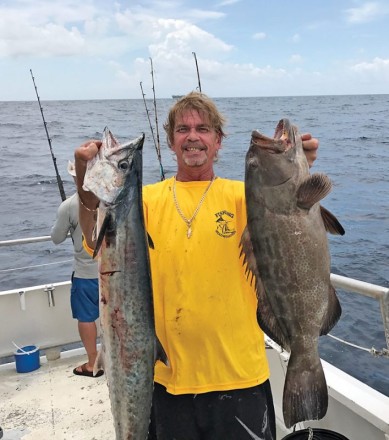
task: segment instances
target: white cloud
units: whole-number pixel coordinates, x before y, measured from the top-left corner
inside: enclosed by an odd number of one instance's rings
[[[98,35],[102,36],[108,33],[109,31],[109,27],[111,23],[110,19],[106,17],[96,17],[98,18],[86,20],[84,24],[84,29],[86,34],[89,35]]]
[[[262,32],[258,32],[258,33],[253,34],[252,38],[255,40],[262,40],[266,38],[266,33]]]
[[[389,10],[387,6],[382,5],[376,2],[368,2],[357,8],[351,8],[346,10],[347,21],[351,23],[356,23],[356,24],[369,22],[388,14]]]
[[[225,0],[221,2],[216,5],[218,7],[229,6],[240,2],[242,0]]]
[[[225,13],[214,11],[194,9],[188,11],[185,15],[186,18],[196,21],[198,20],[215,19],[219,19],[224,17]]]
[[[21,32],[14,31],[8,32],[6,38],[2,38],[0,42],[0,56],[7,56],[16,57],[26,55],[47,56],[53,55],[58,56],[65,56],[81,54],[85,46],[85,41],[79,30],[75,27],[67,29],[60,25],[49,23],[41,27],[31,26],[23,28]],[[2,27],[3,31],[6,28]]]
[[[354,65],[351,69],[352,70],[356,72],[363,73],[381,73],[387,75],[389,74],[389,59],[384,59],[377,57],[371,62],[362,62]],[[386,77],[389,78],[389,76]]]
[[[147,10],[142,6],[136,6],[121,11],[118,3],[112,12],[92,6],[91,2],[87,0],[81,5],[73,0],[64,0],[60,2],[39,0],[33,3],[29,0],[17,0],[10,6],[0,7],[0,57],[39,56],[72,56],[121,55],[135,50],[160,51],[164,46],[169,50],[176,50],[180,53],[188,49],[190,54],[194,47],[209,48],[225,52],[233,48],[192,23],[198,20],[217,19],[223,17],[224,13],[194,9],[187,11],[183,10],[181,15],[192,17],[190,21],[182,18],[174,19],[161,17],[158,10]],[[168,2],[158,2],[158,6],[168,10],[175,5]]]
[[[225,43],[211,34],[194,25],[189,24],[183,21],[174,21],[172,28],[167,31],[164,36],[160,38],[158,42],[150,45],[149,49],[152,56],[168,58],[175,57],[182,57],[189,54],[197,48],[201,48],[201,52],[203,57],[211,56],[220,52],[229,52],[232,48],[232,46]]]
[[[357,48],[351,38],[343,37],[344,28],[351,30],[337,21],[334,27],[330,16],[317,14],[321,22],[314,23],[305,19],[291,32],[284,28],[278,39],[270,38],[255,21],[248,24],[244,14],[224,14],[228,7],[238,3],[241,8],[250,11],[250,6],[240,0],[217,0],[213,3],[178,0],[136,0],[132,2],[121,0],[1,0],[0,5],[0,62],[8,71],[8,77],[16,84],[15,75],[25,63],[46,66],[53,77],[68,72],[84,85],[81,92],[69,88],[70,92],[54,90],[52,95],[60,93],[67,98],[77,93],[87,96],[140,96],[139,82],[144,81],[145,93],[150,94],[150,56],[154,63],[157,91],[160,97],[192,90],[198,85],[192,52],[196,51],[203,90],[214,96],[244,96],[298,93],[302,94],[341,90],[352,90],[353,85],[360,94],[362,82],[373,90],[387,91],[389,86],[389,60],[382,58],[373,58],[376,54],[375,34],[385,33],[384,22],[365,25],[363,33],[357,33]],[[389,11],[380,0],[358,0],[359,7],[347,10],[349,23],[365,23],[383,16]],[[325,35],[323,27],[339,32],[340,52],[335,48],[330,54],[323,50],[324,58],[315,58],[328,42],[320,39],[318,35]],[[259,41],[266,42],[266,53],[261,57],[256,57]],[[348,54],[364,61],[352,66],[350,61],[344,61]],[[281,55],[277,54],[277,44],[289,43]],[[241,34],[252,37],[239,46]],[[310,38],[302,38],[299,32],[309,31]],[[299,53],[310,53],[308,62]],[[288,54],[288,47],[300,48]],[[95,72],[92,80],[87,76],[90,71]],[[359,46],[366,48],[364,53],[358,51]],[[274,7],[275,19],[280,17]],[[312,65],[319,71],[312,73]],[[385,35],[378,36],[382,42]],[[227,35],[224,40],[218,35]],[[82,72],[79,65],[85,66]]]
[[[80,55],[84,53],[96,53],[96,50],[91,50],[92,45],[87,42],[96,42],[96,36],[104,34],[108,26],[107,20],[101,13],[101,17],[97,17],[97,11],[88,0],[79,5],[79,1],[65,0],[58,2],[17,0],[9,5],[0,6],[0,57],[41,56],[61,56]]]
[[[289,58],[289,62],[293,64],[298,64],[302,62],[303,60],[302,56],[298,54],[294,54]]]
[[[195,76],[194,61],[192,53],[194,50],[198,55],[198,61],[201,76],[213,77],[215,68],[218,75],[222,75],[223,70],[222,65],[214,61],[222,59],[232,51],[233,47],[196,25],[184,19],[161,18],[148,14],[143,10],[136,8],[116,12],[112,21],[116,29],[116,36],[117,42],[111,47],[126,46],[121,48],[122,52],[133,49],[146,54],[133,60],[126,55],[126,59],[111,61],[109,63],[118,84],[122,84],[126,90],[133,90],[139,94],[139,82],[145,80],[143,85],[147,91],[150,80],[150,64],[149,55],[153,61],[158,90],[166,90],[172,87],[172,77],[179,78],[180,90],[185,91],[193,90],[197,84],[197,80]],[[102,35],[99,42],[100,54],[106,50],[110,55],[108,36]]]
[[[16,23],[20,22],[31,25],[39,26],[49,22],[53,22],[57,24],[74,23],[81,23],[94,17],[96,10],[92,3],[88,0],[83,1],[81,5],[77,0],[64,0],[60,2],[43,0],[14,0],[8,5],[3,3],[0,9],[0,15],[2,22],[10,21]]]

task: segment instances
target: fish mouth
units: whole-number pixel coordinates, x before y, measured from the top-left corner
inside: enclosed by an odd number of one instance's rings
[[[281,119],[277,125],[273,139],[262,134],[257,130],[252,131],[251,144],[252,146],[256,146],[270,154],[278,154],[285,153],[293,148],[296,144],[295,139],[295,132],[290,122],[286,119]]]
[[[288,119],[283,119],[279,121],[275,130],[274,138],[281,141],[285,142],[286,147],[286,151],[294,147],[296,143],[296,137],[295,128],[290,122]]]

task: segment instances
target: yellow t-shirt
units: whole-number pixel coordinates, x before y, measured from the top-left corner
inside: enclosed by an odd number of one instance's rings
[[[143,187],[143,197],[146,228],[154,243],[154,249],[150,249],[150,256],[154,301],[156,332],[168,356],[169,367],[158,360],[155,370],[155,381],[164,385],[171,394],[199,393],[252,387],[262,383],[269,378],[269,369],[265,352],[264,337],[256,318],[257,300],[254,288],[246,279],[239,246],[241,235],[247,221],[246,214],[243,182],[228,180],[219,178],[214,181],[192,224],[192,237],[187,239],[187,226],[176,210],[172,193],[173,177],[164,181]],[[193,182],[176,182],[176,192],[179,205],[186,219],[192,216],[209,182],[197,181]]]

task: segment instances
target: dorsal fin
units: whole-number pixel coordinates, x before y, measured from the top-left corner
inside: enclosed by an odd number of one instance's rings
[[[246,266],[245,271],[247,279],[251,282],[249,283],[252,284],[254,278],[259,277],[257,266],[256,259],[253,251],[252,244],[247,225],[242,234],[240,243],[241,249],[240,256],[244,255],[243,256],[243,264]]]

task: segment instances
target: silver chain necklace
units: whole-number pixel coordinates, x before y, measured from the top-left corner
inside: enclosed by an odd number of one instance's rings
[[[174,203],[178,213],[182,219],[183,219],[187,226],[187,235],[186,233],[188,240],[192,235],[192,223],[197,215],[213,182],[215,181],[216,177],[217,176],[213,176],[202,196],[191,218],[187,219],[183,213],[179,205],[177,200],[176,189],[176,178],[174,175],[173,186],[173,197]]]

